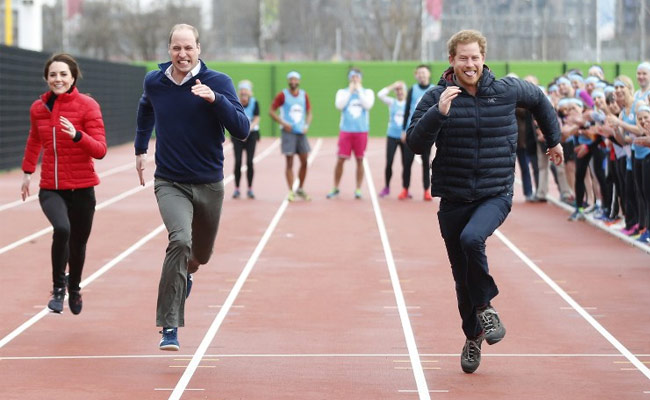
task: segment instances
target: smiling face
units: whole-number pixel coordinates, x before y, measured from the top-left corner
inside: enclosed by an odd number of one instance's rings
[[[455,56],[449,56],[449,62],[453,69],[454,73],[463,87],[468,90],[475,89],[482,74],[485,57],[481,52],[478,42],[474,42],[470,43],[458,43]]]
[[[75,81],[70,70],[68,63],[57,61],[51,63],[48,69],[47,79],[47,83],[51,91],[58,96],[69,91]]]
[[[182,80],[199,62],[200,48],[193,31],[187,28],[178,28],[171,36],[168,50],[173,66],[173,78]]]
[[[642,111],[637,113],[637,121],[641,127],[645,129],[647,132],[650,128],[650,112],[646,111]]]

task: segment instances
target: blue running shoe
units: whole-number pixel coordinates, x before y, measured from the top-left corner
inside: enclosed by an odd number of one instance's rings
[[[334,198],[338,196],[340,192],[338,188],[333,188],[326,196],[327,200],[328,199]]]
[[[159,332],[163,335],[159,345],[160,350],[173,351],[179,351],[179,343],[177,337],[177,327],[171,328],[164,328]]]
[[[193,279],[192,274],[189,274],[188,272],[187,277],[186,294],[186,298],[188,298],[190,294],[192,287],[193,283]]]

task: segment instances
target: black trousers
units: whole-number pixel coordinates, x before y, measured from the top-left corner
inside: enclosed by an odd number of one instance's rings
[[[409,156],[410,150],[407,145],[397,138],[387,137],[386,148],[385,184],[385,187],[389,187],[393,172],[392,170],[392,166],[397,149],[399,148],[401,153],[402,167],[402,187],[408,188],[410,181],[411,169],[404,166]]]
[[[431,167],[430,162],[430,150],[427,150],[425,153],[421,154],[422,162],[422,181],[424,190],[427,191],[430,187],[431,183],[430,170]],[[408,146],[404,146],[405,150],[404,155],[405,155],[404,166],[404,170],[408,172],[408,180],[405,180],[404,184],[404,188],[410,188],[410,173],[411,169],[414,159],[415,155]]]
[[[633,172],[636,190],[638,209],[638,218],[640,229],[641,227],[650,228],[650,155],[649,155],[642,159],[633,159]]]
[[[259,136],[259,132],[251,132],[248,139],[244,142],[236,139],[232,141],[235,159],[234,171],[235,187],[239,188],[241,177],[242,157],[244,149],[246,152],[247,178],[248,188],[252,187],[254,172],[254,165],[253,160],[255,153],[256,146]]]
[[[52,190],[40,189],[39,194],[39,202],[44,213],[52,225],[53,229],[51,253],[53,288],[65,288],[65,276],[66,266],[69,265],[69,280],[68,285],[70,291],[78,291],[85,259],[87,241],[91,231],[96,202],[94,187],[71,190]]]
[[[498,294],[498,289],[489,271],[486,253],[486,240],[505,220],[511,209],[512,203],[512,194],[507,194],[465,203],[441,200],[438,216],[441,233],[445,243],[454,278],[459,312],[462,320],[462,328],[466,338],[474,338],[482,332],[476,313],[477,307],[488,305],[493,298]]]
[[[602,166],[603,157],[598,154],[599,149],[590,149],[588,153],[581,158],[576,157],[575,185],[576,209],[580,208],[584,205],[586,191],[585,182],[585,178],[592,158],[598,161],[594,163],[594,173],[602,191],[606,190],[605,171]]]

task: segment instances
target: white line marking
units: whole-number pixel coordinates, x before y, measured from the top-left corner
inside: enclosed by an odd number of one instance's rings
[[[175,389],[171,388],[154,388],[154,391],[172,391]],[[186,391],[205,391],[205,389],[199,388],[187,388]]]
[[[144,186],[140,185],[104,201],[96,206],[96,210],[100,210],[121,200],[145,189],[152,185],[154,181],[150,179]],[[28,242],[46,234],[52,231],[53,228],[50,226],[39,231],[27,236],[4,247],[0,248],[0,255],[5,253]],[[265,157],[274,149],[279,145],[279,139],[276,139],[272,144],[257,156],[254,159],[254,163]],[[233,179],[232,173],[228,178],[224,179],[224,185]],[[246,170],[245,166],[241,169],[244,171]]]
[[[215,318],[193,356],[187,368],[179,380],[174,390],[168,398],[176,400],[180,398],[205,354],[210,344],[214,339],[223,321],[227,315],[261,254],[285,211],[288,206],[288,200],[284,199],[280,206],[246,264],[219,312]],[[314,149],[309,157],[308,164],[311,164],[316,156],[322,144],[322,139],[318,139]],[[298,180],[296,179],[294,183],[294,189],[297,188]]]
[[[132,168],[135,169],[135,164],[134,162],[115,167],[108,170],[98,174],[99,178],[107,177],[115,174]],[[20,199],[0,206],[0,212],[10,208],[12,208],[38,199],[38,194],[27,197],[24,202]],[[149,159],[148,158],[147,162],[153,162],[153,157]]]
[[[430,400],[429,392],[418,352],[417,346],[409,318],[406,303],[402,291],[399,278],[393,256],[380,207],[378,201],[375,189],[369,164],[366,157],[363,161],[366,180],[368,186],[373,207],[385,257],[390,276],[404,335],[419,396],[420,400]]]
[[[437,390],[430,390],[427,392],[432,393],[447,393],[450,391],[448,390],[444,390],[441,389]],[[418,393],[418,390],[408,390],[404,389],[402,390],[398,390],[399,393]]]
[[[0,255],[5,253],[30,241],[46,234],[52,232],[53,228],[49,226],[10,244],[1,248],[0,249]],[[101,203],[96,206],[96,210],[100,210],[110,205],[131,195],[143,190],[148,187],[154,182],[151,180],[146,182],[145,186],[138,186],[120,194],[113,197]]]
[[[156,228],[122,253],[99,269],[94,273],[80,283],[80,287],[83,288],[98,278],[118,263],[154,237],[164,229],[164,223]],[[45,308],[0,340],[0,349],[8,343],[51,312],[46,306]],[[257,157],[254,158],[254,162],[270,154],[270,149],[279,146],[279,138],[276,141]],[[234,177],[231,173],[224,181],[224,185],[233,180]],[[152,182],[154,181],[149,181],[147,185]],[[53,229],[50,226],[49,230]],[[145,188],[141,186],[139,188]]]
[[[164,225],[162,224],[156,228],[126,250],[106,264],[81,283],[80,286],[82,288],[86,286],[120,262],[146,243],[158,234],[164,230]],[[45,316],[49,314],[49,309],[46,307],[6,336],[0,341],[0,349],[27,329],[33,325]]]
[[[393,353],[363,354],[357,353],[345,354],[329,353],[331,354],[306,353],[301,354],[205,354],[201,361],[214,361],[223,358],[391,358],[408,357],[408,354],[402,353]],[[61,360],[87,360],[120,359],[145,359],[168,358],[181,361],[191,361],[192,354],[179,355],[179,354],[151,354],[147,355],[84,355],[50,356],[10,356],[0,357],[0,361]],[[555,354],[551,353],[547,354],[509,354],[498,353],[494,354],[483,354],[484,357],[507,358],[619,358],[624,357],[619,353],[587,354]],[[458,353],[438,354],[426,354],[422,353],[420,357],[458,358]],[[439,362],[438,360],[422,360],[421,363],[432,363]],[[410,360],[393,360],[393,362],[410,362]],[[650,355],[636,355],[641,357]],[[614,361],[614,363],[623,363],[622,362]]]
[[[598,332],[642,373],[650,380],[650,370],[644,364],[610,333],[592,316],[578,303],[544,272],[536,265],[508,239],[498,229],[494,232],[500,240],[509,248],[531,269],[542,279],[561,297],[587,321]]]

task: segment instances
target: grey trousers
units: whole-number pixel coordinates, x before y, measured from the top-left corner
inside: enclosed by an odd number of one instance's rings
[[[550,168],[550,162],[548,157],[545,153],[547,147],[538,142],[537,145],[537,156],[539,168],[539,183],[535,195],[536,197],[546,199],[548,192]],[[556,166],[558,186],[562,198],[568,197],[572,195],[572,190],[568,183],[564,163],[559,166]]]
[[[184,327],[184,308],[186,293],[188,261],[193,258],[200,264],[206,264],[210,259],[218,229],[224,195],[224,183],[194,184],[177,183],[156,178],[154,186],[156,198],[163,221],[167,229],[169,242],[162,270],[158,292],[156,324],[161,327]]]

